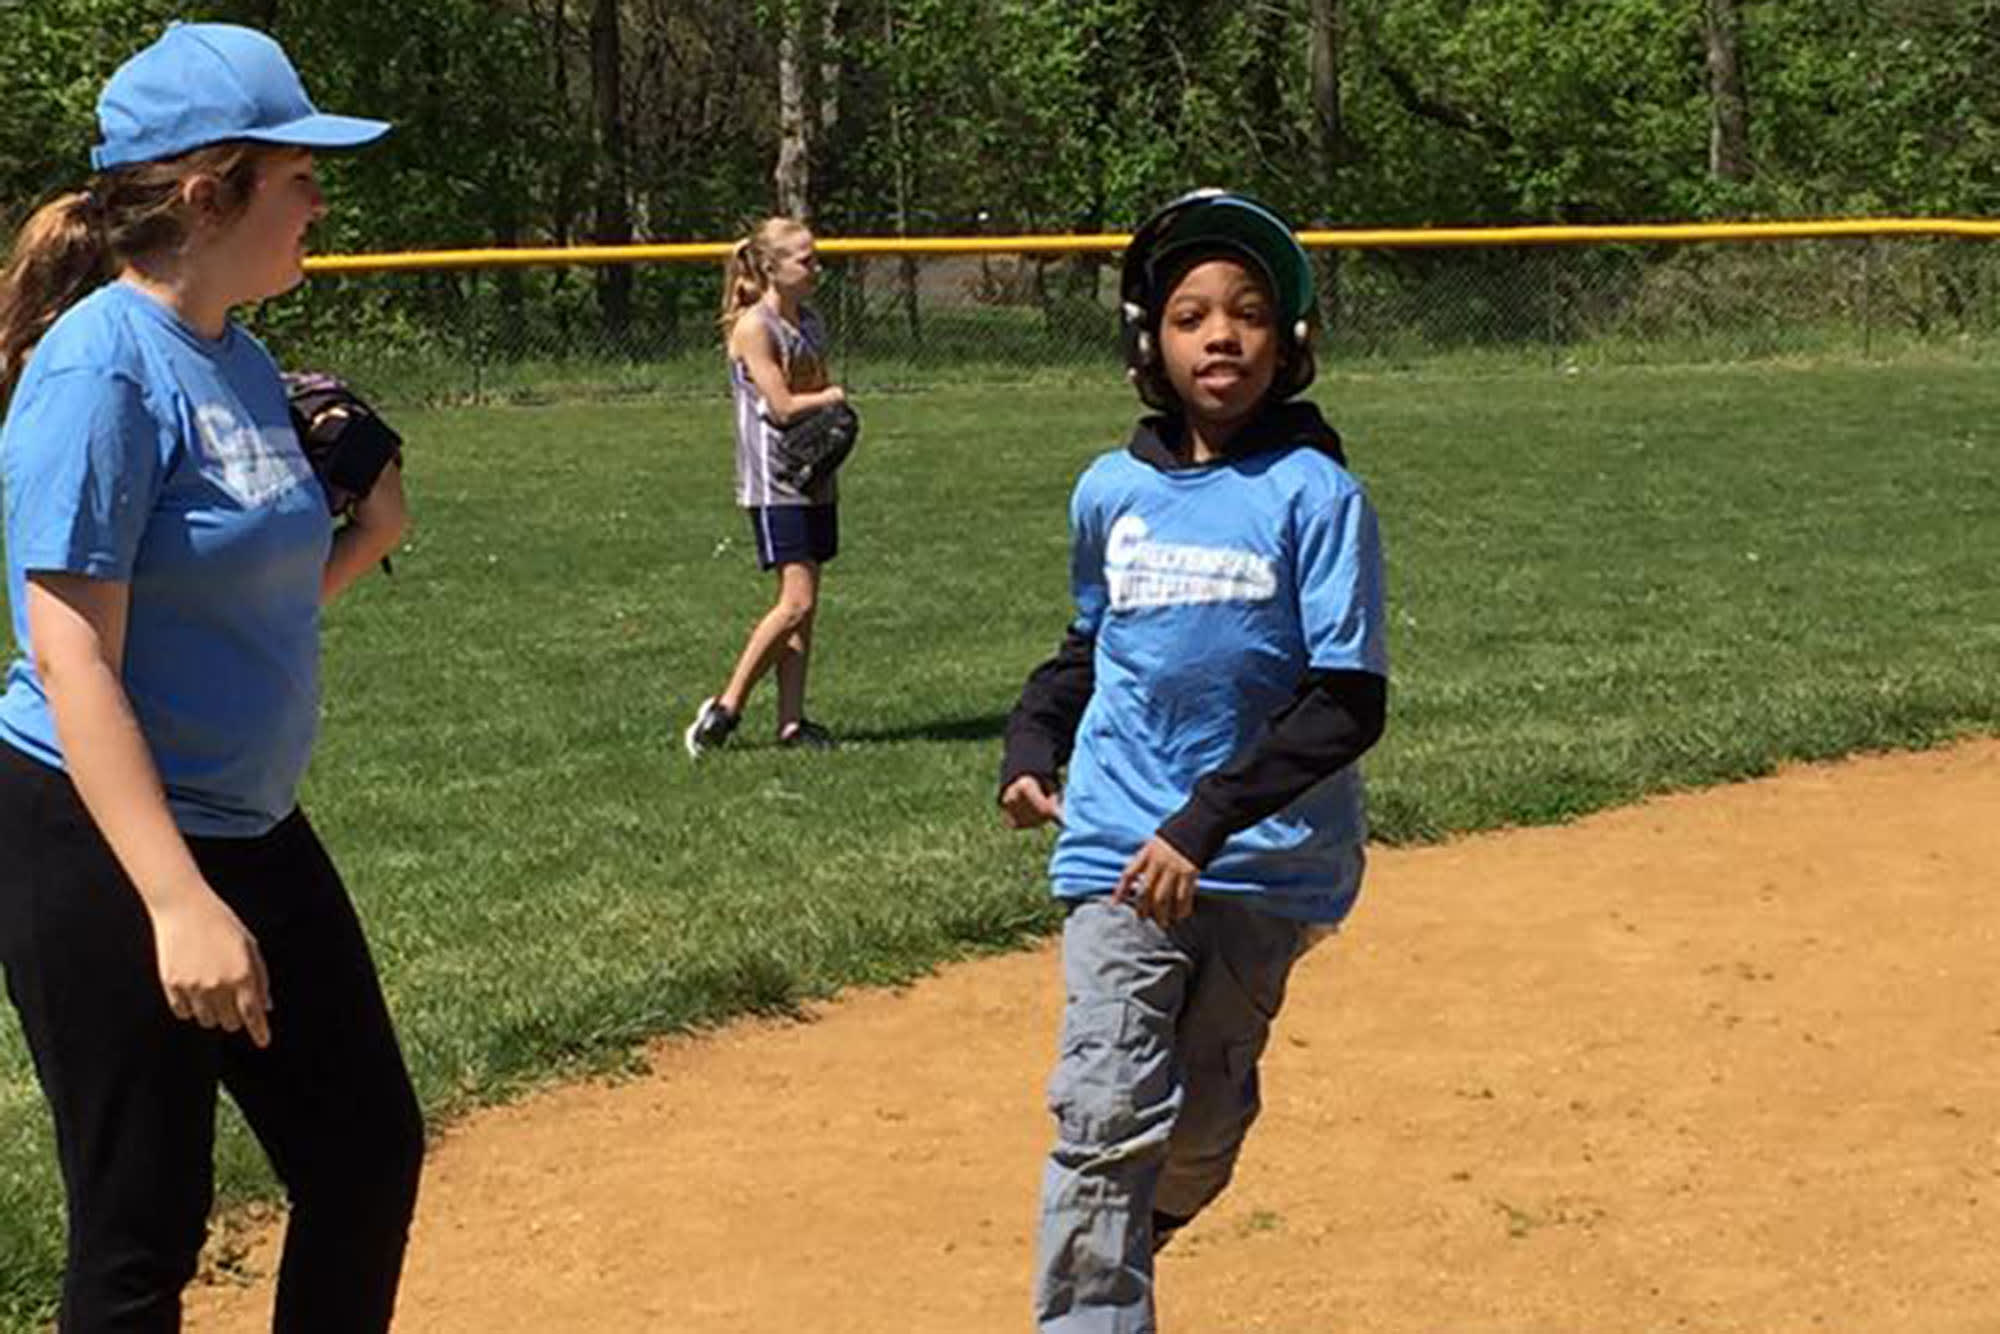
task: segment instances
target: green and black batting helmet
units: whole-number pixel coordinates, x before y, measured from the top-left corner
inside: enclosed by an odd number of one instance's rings
[[[1278,401],[1295,395],[1311,385],[1316,369],[1312,340],[1315,299],[1311,264],[1291,228],[1275,211],[1247,196],[1211,187],[1183,194],[1157,211],[1138,228],[1124,253],[1120,284],[1121,345],[1128,375],[1146,404],[1169,411],[1176,405],[1160,360],[1158,335],[1166,284],[1177,271],[1176,260],[1195,254],[1227,253],[1248,259],[1263,275],[1278,306],[1283,358],[1271,392]]]

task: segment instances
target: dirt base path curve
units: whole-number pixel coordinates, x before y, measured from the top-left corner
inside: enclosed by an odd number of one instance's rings
[[[1266,1066],[1266,1111],[1231,1190],[1162,1260],[1163,1326],[1170,1334],[1635,1331],[2000,1331],[2000,742],[1979,741],[1936,752],[1789,770],[1768,781],[1652,801],[1573,824],[1380,853],[1351,927],[1302,964]],[[621,1084],[567,1087],[470,1118],[435,1146],[424,1188],[397,1328],[425,1332],[673,1331],[677,1334],[938,1334],[1025,1330],[1035,1182],[1049,1127],[1039,1099],[1059,1002],[1054,954],[1046,950],[952,967],[906,990],[853,994],[801,1024],[753,1023],[656,1048],[651,1075]],[[251,1332],[268,1320],[272,1241],[251,1251],[252,1284],[203,1286],[190,1297],[191,1331]]]

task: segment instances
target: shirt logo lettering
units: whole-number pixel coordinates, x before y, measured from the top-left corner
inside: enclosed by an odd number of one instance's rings
[[[1148,526],[1140,516],[1127,514],[1113,522],[1106,549],[1106,573],[1111,611],[1119,612],[1151,608],[1231,602],[1266,602],[1276,596],[1277,580],[1271,560],[1252,551],[1150,541]]]
[[[265,505],[303,484],[311,476],[289,428],[267,431],[239,420],[229,405],[213,401],[196,409],[195,420],[204,445],[207,463],[202,472],[247,508]]]

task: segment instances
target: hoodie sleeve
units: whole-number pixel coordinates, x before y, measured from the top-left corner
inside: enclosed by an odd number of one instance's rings
[[[1358,760],[1380,738],[1386,724],[1387,678],[1367,671],[1315,670],[1306,674],[1293,698],[1270,718],[1249,746],[1223,766],[1198,779],[1188,801],[1159,827],[1158,835],[1201,868],[1211,862],[1229,837],[1279,811],[1317,783]]]

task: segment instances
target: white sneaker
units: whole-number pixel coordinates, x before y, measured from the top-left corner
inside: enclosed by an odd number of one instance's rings
[[[684,746],[690,758],[698,760],[703,753],[723,747],[739,723],[739,717],[722,706],[717,698],[711,697],[702,702],[695,717],[683,734]]]

